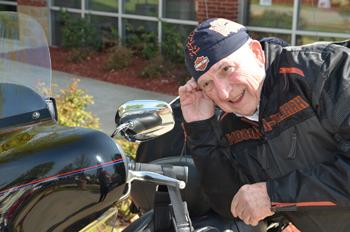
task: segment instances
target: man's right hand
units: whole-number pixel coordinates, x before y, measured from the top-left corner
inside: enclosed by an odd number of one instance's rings
[[[178,93],[179,92],[181,108],[183,116],[186,122],[191,122],[209,119],[214,115],[214,102],[206,96],[204,92],[200,90],[195,80],[192,78],[184,85],[179,87]]]

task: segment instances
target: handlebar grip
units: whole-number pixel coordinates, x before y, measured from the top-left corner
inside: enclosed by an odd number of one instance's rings
[[[120,123],[131,122],[132,124],[132,128],[129,129],[136,133],[140,133],[146,130],[162,125],[162,118],[156,113],[144,113],[142,114],[138,114],[126,116],[124,117],[122,122]]]
[[[162,125],[162,118],[158,115],[154,113],[155,114],[147,114],[149,115],[144,114],[143,117],[139,117],[134,120],[133,121],[134,128],[131,129],[136,133],[139,133],[149,129],[157,126]]]
[[[176,166],[168,164],[158,164],[140,163],[135,163],[134,170],[137,171],[148,171],[157,173],[163,175],[167,175],[164,173],[164,169],[171,169],[175,176],[173,177],[186,183],[188,182],[188,167],[186,166]]]

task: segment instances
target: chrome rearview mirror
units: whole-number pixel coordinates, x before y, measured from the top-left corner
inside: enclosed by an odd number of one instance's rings
[[[162,101],[154,100],[133,100],[125,103],[118,108],[115,118],[115,122],[117,126],[117,130],[112,136],[119,133],[127,139],[131,141],[145,141],[159,136],[168,132],[174,128],[175,122],[174,120],[171,106],[167,103]]]

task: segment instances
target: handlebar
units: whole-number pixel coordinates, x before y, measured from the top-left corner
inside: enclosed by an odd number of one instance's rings
[[[137,171],[145,171],[154,172],[162,175],[166,175],[165,170],[170,170],[174,175],[172,177],[185,182],[186,184],[188,180],[188,167],[186,166],[175,166],[167,164],[159,164],[139,163],[129,163],[131,164],[129,168],[132,170]]]
[[[133,180],[140,180],[152,182],[163,185],[178,187],[181,189],[185,188],[186,184],[188,180],[188,166],[175,166],[168,164],[160,164],[138,163],[134,162],[130,159],[128,163],[129,171],[129,176],[128,178],[130,182]]]

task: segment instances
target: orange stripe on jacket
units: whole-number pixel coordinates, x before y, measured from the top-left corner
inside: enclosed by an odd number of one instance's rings
[[[279,73],[282,74],[297,74],[304,77],[304,73],[301,69],[294,67],[282,67],[279,69]]]
[[[318,202],[304,202],[288,203],[272,202],[272,207],[284,207],[293,206],[302,207],[319,206],[336,206],[336,204],[332,202],[328,201],[320,201]]]

